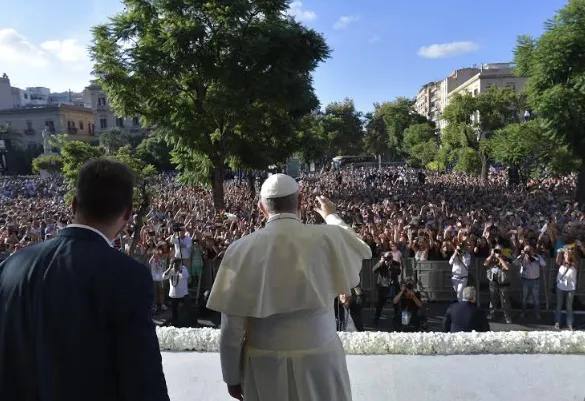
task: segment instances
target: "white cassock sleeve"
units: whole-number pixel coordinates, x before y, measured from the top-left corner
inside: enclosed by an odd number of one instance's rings
[[[242,346],[244,338],[246,317],[231,316],[223,313],[221,315],[221,324],[219,346],[220,357],[223,379],[227,385],[236,385],[241,383],[241,366]]]

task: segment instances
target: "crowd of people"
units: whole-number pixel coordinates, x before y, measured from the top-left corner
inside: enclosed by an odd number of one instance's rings
[[[402,284],[391,268],[400,269],[404,258],[413,258],[418,261],[447,261],[453,266],[453,287],[460,301],[467,282],[466,268],[473,257],[486,259],[486,265],[494,265],[490,289],[494,312],[496,302],[501,301],[506,321],[510,321],[506,291],[505,273],[515,262],[523,270],[525,254],[531,258],[556,259],[560,266],[558,300],[567,304],[567,326],[572,327],[572,301],[576,288],[576,276],[580,258],[585,255],[585,211],[572,200],[577,177],[571,175],[560,179],[550,178],[529,182],[524,186],[507,186],[506,174],[492,172],[486,185],[481,179],[462,174],[428,172],[416,179],[404,180],[406,167],[383,167],[314,172],[301,175],[300,184],[302,198],[301,219],[308,224],[323,223],[314,209],[315,195],[325,195],[337,204],[339,216],[358,233],[370,247],[375,258],[390,261],[389,268],[378,270],[378,300],[393,298],[399,293]],[[153,279],[157,282],[156,309],[166,309],[162,282],[170,277],[171,261],[180,260],[192,278],[200,273],[205,260],[221,259],[230,243],[262,227],[265,219],[257,207],[257,199],[245,180],[233,179],[225,182],[225,210],[218,214],[215,210],[211,191],[201,188],[180,186],[169,176],[161,176],[155,184],[154,198],[133,255],[153,269]],[[63,199],[67,190],[58,178],[18,177],[2,177],[0,181],[0,260],[30,244],[52,238],[57,231],[71,223],[70,207]],[[116,243],[124,252],[129,250],[137,219],[133,219]],[[522,275],[525,296],[534,295],[534,272],[524,268]],[[378,302],[377,319],[384,302]],[[178,297],[183,296],[174,285]],[[558,312],[555,324],[560,324]],[[530,263],[539,259],[525,259]]]

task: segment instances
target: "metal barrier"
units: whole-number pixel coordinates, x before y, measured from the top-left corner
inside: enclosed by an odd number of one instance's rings
[[[456,300],[456,295],[451,282],[451,265],[446,261],[416,261],[412,258],[405,258],[403,262],[403,266],[401,275],[402,279],[410,277],[416,281],[423,301],[428,302],[452,302]],[[558,269],[554,260],[548,260],[546,266],[541,270],[540,291],[540,303],[548,310],[553,308],[556,301],[553,290],[556,285],[556,280]],[[379,262],[378,257],[363,261],[360,276],[360,285],[366,301],[366,307],[374,308],[377,296],[377,273],[373,273],[373,267]],[[469,270],[472,280],[467,284],[476,286],[478,297],[478,304],[486,307],[489,303],[489,282],[487,278],[487,269],[484,265],[485,259],[473,258]],[[221,262],[221,259],[205,259],[202,273],[201,292],[211,289]],[[517,308],[521,307],[522,294],[521,281],[519,268],[513,265],[509,273],[510,281],[510,296],[513,306]],[[580,301],[585,305],[585,260],[579,266],[577,277],[576,304]]]
[[[452,268],[448,261],[416,261],[412,258],[403,259],[402,279],[410,277],[416,281],[423,301],[428,302],[452,302],[456,300],[456,295],[451,282],[451,274]],[[558,269],[554,260],[548,260],[546,265],[541,272],[539,302],[547,309],[551,309],[556,301],[553,289],[556,285],[556,280]],[[489,304],[489,282],[487,278],[487,269],[484,265],[485,259],[473,258],[468,269],[472,280],[467,283],[476,287],[478,295],[478,304]],[[361,275],[361,287],[366,297],[366,304],[371,308],[375,305],[377,294],[377,275],[372,270],[379,260],[375,258],[364,260]],[[510,283],[510,295],[513,306],[521,307],[522,291],[520,273],[519,268],[513,265],[509,273]],[[578,267],[576,298],[585,304],[585,260]]]

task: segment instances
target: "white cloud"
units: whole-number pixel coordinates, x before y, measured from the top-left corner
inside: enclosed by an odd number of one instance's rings
[[[90,83],[92,66],[85,45],[87,37],[80,35],[80,39],[65,38],[59,39],[48,38],[40,44],[27,39],[25,35],[11,28],[0,28],[0,74],[5,73],[9,76],[12,86],[19,87],[32,87],[36,86],[49,87],[54,93],[70,89],[78,92]]]
[[[421,47],[418,51],[418,55],[422,57],[432,59],[450,57],[457,55],[471,52],[475,51],[480,48],[477,43],[470,41],[460,41],[458,42],[454,42],[438,44],[434,44],[427,46]]]
[[[23,35],[19,34],[15,29],[5,28],[0,30],[0,61],[10,64],[18,64],[36,68],[41,68],[45,67],[49,64],[48,55],[40,48],[29,42]]]
[[[317,18],[317,14],[314,11],[303,8],[303,3],[299,1],[293,1],[290,5],[288,12],[289,15],[293,16],[297,20],[303,22],[308,22],[313,21]]]
[[[345,29],[352,22],[356,21],[358,18],[355,16],[341,16],[335,23],[333,27],[333,29],[338,30]]]
[[[80,45],[77,39],[66,39],[64,40],[53,40],[44,42],[39,46],[46,51],[54,55],[61,61],[75,63],[83,62],[88,60],[87,49]]]

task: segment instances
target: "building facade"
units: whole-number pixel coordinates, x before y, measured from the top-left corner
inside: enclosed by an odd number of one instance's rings
[[[430,82],[423,86],[419,92],[416,97],[415,102],[414,108],[417,113],[426,117],[430,120],[434,121],[436,117],[436,110],[437,90],[440,83],[434,82]]]
[[[78,107],[66,104],[60,104],[58,105],[52,105],[33,107],[16,108],[0,110],[0,126],[8,127],[13,130],[22,133],[22,145],[25,147],[35,147],[43,144],[42,131],[48,126],[53,134],[60,134],[64,133],[69,134],[72,140],[91,141],[96,141],[94,122],[94,116],[91,109]]]
[[[147,131],[141,127],[138,115],[134,116],[118,116],[111,110],[107,96],[98,84],[93,83],[84,90],[84,102],[91,103],[94,114],[94,122],[97,133],[107,131],[113,128],[118,128],[128,135],[135,136],[145,135]]]
[[[8,109],[17,108],[22,106],[22,94],[20,89],[12,87],[9,77],[4,73],[0,78],[0,110],[4,109]]]

